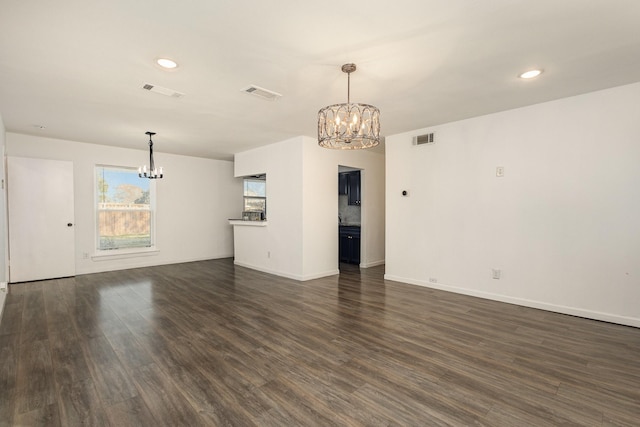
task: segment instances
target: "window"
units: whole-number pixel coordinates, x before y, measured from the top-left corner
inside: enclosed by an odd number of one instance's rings
[[[131,168],[108,166],[96,166],[96,179],[97,247],[98,251],[138,248],[148,248],[154,246],[154,187],[149,179],[138,178],[137,169]]]
[[[247,212],[252,212],[263,213],[263,218],[266,218],[266,175],[256,175],[258,176],[244,177],[244,204],[243,215]]]

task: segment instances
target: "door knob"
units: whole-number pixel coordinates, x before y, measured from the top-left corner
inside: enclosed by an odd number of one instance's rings
[[[72,223],[68,223],[67,225],[68,227],[72,227],[74,225]]]

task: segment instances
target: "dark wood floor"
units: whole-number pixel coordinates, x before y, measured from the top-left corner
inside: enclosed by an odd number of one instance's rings
[[[523,426],[559,425],[640,425],[640,329],[577,318],[382,280],[383,267],[361,270],[344,265],[342,275],[300,283],[234,266],[231,259],[226,259],[80,276],[73,278],[12,285],[0,328],[0,425],[152,425],[233,425],[237,426],[384,425],[421,426],[458,425]]]

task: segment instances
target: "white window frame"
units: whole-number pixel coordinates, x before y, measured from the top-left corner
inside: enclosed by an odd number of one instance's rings
[[[156,245],[156,230],[157,202],[156,185],[155,180],[149,180],[149,191],[150,203],[149,207],[151,219],[150,220],[150,246],[129,248],[107,249],[99,249],[100,236],[99,231],[99,217],[100,211],[98,208],[100,194],[98,190],[98,168],[107,168],[125,170],[137,174],[139,170],[135,167],[119,165],[95,164],[93,169],[94,205],[94,253],[92,257],[93,260],[103,260],[125,258],[133,256],[141,256],[154,255],[159,252]],[[149,179],[147,178],[137,178],[140,179]]]

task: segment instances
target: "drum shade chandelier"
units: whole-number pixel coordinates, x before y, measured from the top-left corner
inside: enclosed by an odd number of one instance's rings
[[[348,150],[369,148],[377,146],[380,141],[380,126],[379,119],[380,113],[379,109],[371,105],[350,102],[350,74],[356,70],[356,64],[349,63],[342,66],[342,71],[348,75],[347,103],[330,105],[320,110],[318,114],[318,145],[327,148]]]
[[[153,145],[152,136],[156,134],[155,132],[148,131],[144,134],[149,135],[149,153],[150,162],[148,170],[146,165],[145,165],[138,168],[138,173],[140,178],[144,178],[155,179],[163,178],[163,167],[156,168],[154,163],[153,152]]]

